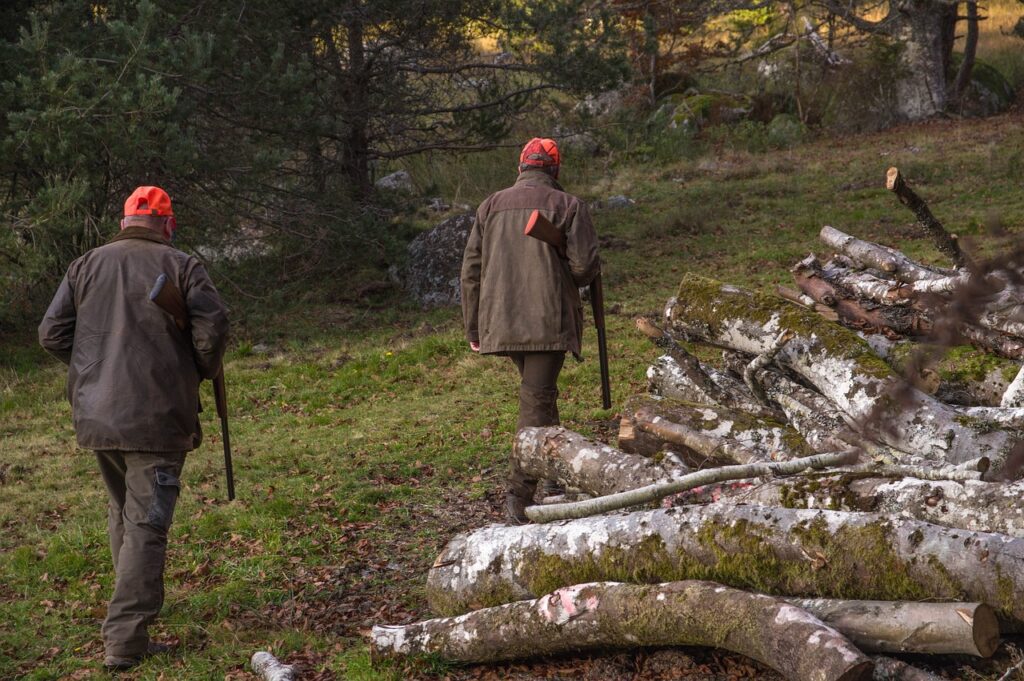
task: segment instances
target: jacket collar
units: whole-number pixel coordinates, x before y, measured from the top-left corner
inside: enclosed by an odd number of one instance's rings
[[[543,171],[539,170],[525,170],[519,174],[515,182],[516,185],[522,184],[527,185],[541,185],[550,187],[563,192],[564,190],[554,177]]]
[[[172,244],[161,235],[145,227],[134,226],[125,228],[107,242],[110,243],[128,239],[139,239],[151,241],[169,246]]]

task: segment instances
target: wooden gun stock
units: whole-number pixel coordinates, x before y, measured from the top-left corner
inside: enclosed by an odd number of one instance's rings
[[[190,329],[190,323],[184,298],[179,288],[162,273],[157,278],[149,295],[149,299],[173,318],[176,326],[180,331],[184,332]],[[228,417],[223,367],[212,381],[217,415],[220,419],[225,463],[228,497],[229,501],[234,500],[235,496],[232,461],[228,425]]]
[[[605,324],[603,286],[601,276],[599,273],[589,285],[591,306],[598,338],[599,362],[600,366],[602,405],[604,409],[611,409],[610,379]],[[549,244],[556,249],[560,257],[567,258],[564,233],[537,210],[533,210],[524,230],[524,234]]]

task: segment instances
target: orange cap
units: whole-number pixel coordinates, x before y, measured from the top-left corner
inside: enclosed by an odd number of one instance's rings
[[[124,216],[142,215],[151,216],[173,216],[171,201],[168,195],[163,189],[153,186],[140,186],[135,189],[125,202],[124,207]]]
[[[532,138],[524,147],[521,153],[519,162],[521,166],[525,165],[539,167],[560,166],[560,154],[557,144],[554,140],[547,138]]]

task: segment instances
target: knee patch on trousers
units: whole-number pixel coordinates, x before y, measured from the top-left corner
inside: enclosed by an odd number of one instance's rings
[[[180,481],[177,475],[173,471],[157,469],[155,475],[153,492],[147,515],[147,524],[166,531],[170,526],[180,487]]]

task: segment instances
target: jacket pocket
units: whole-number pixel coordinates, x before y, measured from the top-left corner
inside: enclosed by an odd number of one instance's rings
[[[147,515],[147,523],[164,531],[169,529],[180,488],[180,481],[176,474],[172,471],[157,469],[154,481],[153,491]]]

